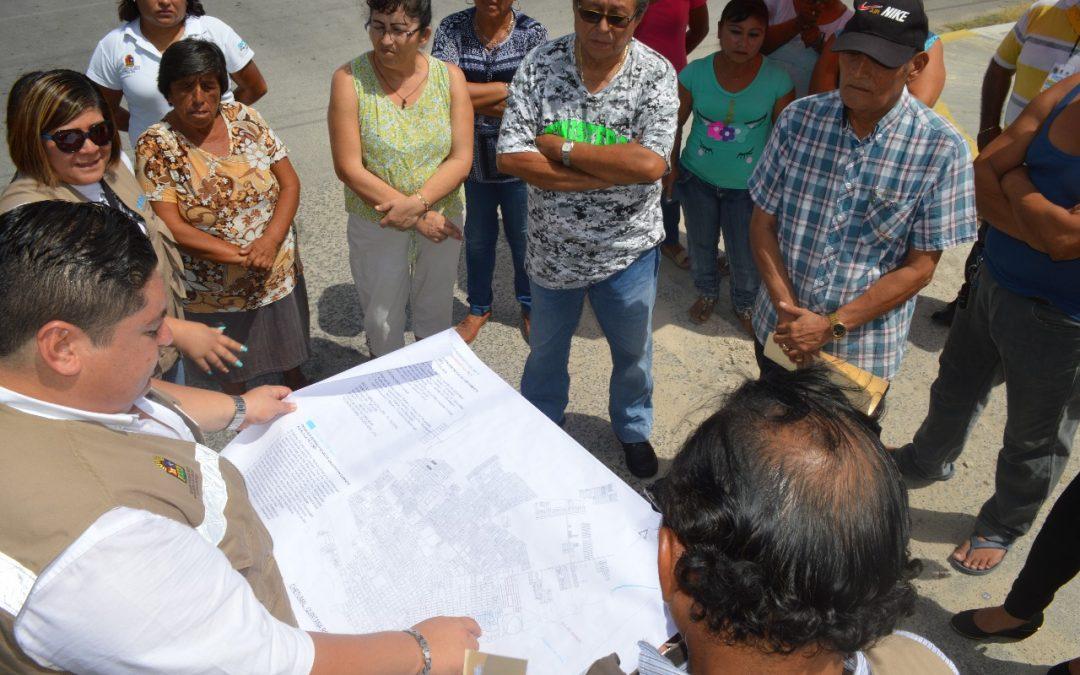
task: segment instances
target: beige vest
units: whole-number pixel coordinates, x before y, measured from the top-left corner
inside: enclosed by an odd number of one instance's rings
[[[219,472],[229,495],[224,507],[225,531],[217,544],[236,570],[245,577],[258,599],[274,617],[295,626],[296,622],[272,549],[272,540],[250,503],[243,478],[233,465],[213,452],[213,460],[197,458],[195,444],[156,436],[117,431],[89,421],[50,420],[0,405],[0,606],[0,663],[0,672],[32,673],[45,672],[23,653],[13,638],[14,619],[38,575],[97,519],[113,508],[124,506],[152,512],[198,529],[207,520],[203,497],[204,475],[216,480]],[[157,395],[156,400],[176,410],[169,400]]]
[[[165,282],[169,315],[183,320],[183,301],[186,295],[183,263],[178,250],[176,241],[168,227],[155,215],[136,178],[120,161],[105,172],[104,179],[123,204],[143,218],[158,260],[158,269]],[[19,175],[0,193],[0,215],[24,204],[48,200],[58,200],[78,203],[87,201],[83,195],[65,183],[52,188],[32,178]],[[160,373],[169,370],[178,359],[179,353],[173,346],[163,348],[159,362]]]

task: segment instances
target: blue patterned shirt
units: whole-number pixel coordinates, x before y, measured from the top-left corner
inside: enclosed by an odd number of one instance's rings
[[[474,26],[475,7],[450,14],[440,22],[433,42],[432,53],[434,57],[461,67],[467,81],[472,83],[511,82],[523,58],[535,47],[547,41],[547,31],[540,23],[522,13],[513,12],[513,29],[506,39],[491,50],[485,48],[476,34]],[[495,148],[502,118],[477,114],[475,118],[473,163],[469,179],[480,182],[507,182],[519,179],[497,171]]]
[[[798,100],[783,111],[747,187],[756,206],[777,217],[779,247],[799,305],[824,315],[862,295],[879,278],[902,265],[909,250],[936,251],[974,240],[977,226],[970,150],[962,137],[948,122],[906,93],[865,139],[859,140],[846,121],[844,106],[837,91]],[[916,301],[915,297],[849,333],[845,339],[826,344],[824,350],[880,377],[891,379],[899,369]],[[776,326],[776,313],[767,290],[762,284],[752,313],[756,338],[763,343]]]

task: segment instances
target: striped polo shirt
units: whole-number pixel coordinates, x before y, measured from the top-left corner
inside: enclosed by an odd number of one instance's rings
[[[1007,126],[1019,115],[1030,100],[1040,92],[1048,74],[1057,64],[1064,64],[1073,56],[1080,53],[1080,0],[1038,0],[1024,14],[1000,44],[994,58],[996,64],[1016,73],[1012,92],[1007,105],[1004,121]]]

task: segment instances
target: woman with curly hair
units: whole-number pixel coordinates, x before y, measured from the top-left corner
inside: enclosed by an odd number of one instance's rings
[[[228,25],[215,17],[207,16],[201,0],[118,0],[118,16],[122,24],[109,32],[100,40],[91,58],[86,75],[100,87],[117,121],[119,129],[128,131],[130,141],[133,147],[144,130],[161,119],[170,110],[170,104],[157,88],[158,73],[163,52],[172,44],[183,39],[196,38],[214,42],[224,53],[228,75],[237,85],[231,93],[228,86],[223,87],[222,98],[225,102],[236,101],[250,106],[267,92],[267,85],[253,59],[254,53],[245,41]],[[121,107],[121,99],[126,99],[127,109]]]
[[[168,48],[162,56],[158,87],[173,107],[161,122],[153,125],[140,137],[136,152],[138,177],[156,215],[167,225],[182,250],[187,290],[185,309],[187,317],[224,330],[247,345],[248,351],[218,378],[227,394],[242,394],[249,379],[272,373],[284,373],[284,384],[294,390],[307,384],[300,367],[309,356],[309,311],[293,220],[299,204],[300,182],[281,140],[255,110],[241,103],[225,103],[220,98],[228,83],[225,58],[214,42],[184,39]]]
[[[658,564],[662,594],[682,636],[691,674],[775,672],[864,675],[899,672],[927,675],[957,673],[952,663],[924,638],[894,630],[900,618],[912,612],[917,593],[910,581],[919,570],[908,554],[909,520],[906,491],[898,471],[873,430],[873,421],[855,410],[820,370],[806,369],[792,373],[782,372],[743,385],[691,435],[654,494],[663,519],[659,537]],[[651,648],[643,647],[639,672],[644,675],[684,672]]]

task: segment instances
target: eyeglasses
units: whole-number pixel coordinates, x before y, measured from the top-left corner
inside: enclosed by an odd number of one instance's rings
[[[364,25],[371,35],[377,39],[379,39],[388,33],[393,41],[405,41],[413,35],[421,30],[420,26],[411,30],[403,30],[399,28],[392,27],[388,29],[381,24],[373,24],[369,21]]]
[[[587,23],[592,24],[599,24],[602,19],[606,19],[609,26],[615,28],[625,28],[636,16],[627,16],[606,14],[593,10],[583,8],[580,4],[575,3],[576,10],[580,18]]]
[[[51,140],[56,144],[57,148],[63,152],[71,154],[78,152],[83,146],[88,137],[96,146],[106,146],[112,143],[115,130],[111,122],[106,120],[92,125],[85,131],[78,129],[64,129],[51,133],[41,133],[42,140]]]

